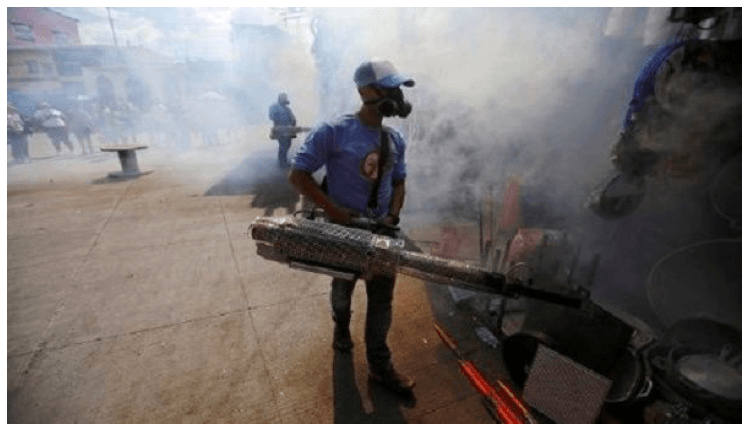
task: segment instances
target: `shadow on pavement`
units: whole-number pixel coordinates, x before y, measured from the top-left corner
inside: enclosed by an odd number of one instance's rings
[[[122,175],[115,172],[111,174],[105,176],[91,181],[91,184],[96,184],[117,183],[136,180],[139,178],[154,172],[152,169],[148,171],[143,171],[136,175]]]
[[[414,407],[416,402],[415,396],[406,397],[398,396],[376,385],[369,384],[369,397],[373,406],[373,413],[367,413],[356,385],[355,371],[352,353],[342,353],[335,351],[333,358],[334,421],[335,424],[402,424],[407,423],[400,410],[400,406]]]
[[[205,196],[221,196],[252,195],[252,207],[265,209],[264,216],[272,216],[275,208],[285,208],[289,214],[293,213],[301,197],[288,181],[288,171],[277,168],[276,160],[256,157],[248,157],[228,173],[217,183],[213,185],[205,192]]]

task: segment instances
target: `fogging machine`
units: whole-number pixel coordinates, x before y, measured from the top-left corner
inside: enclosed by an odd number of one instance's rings
[[[319,273],[347,280],[368,279],[378,275],[393,276],[398,273],[409,275],[427,281],[460,287],[475,291],[516,298],[528,297],[578,309],[587,297],[583,291],[556,292],[540,289],[509,279],[505,275],[459,261],[441,258],[422,253],[405,250],[405,242],[401,239],[375,234],[368,230],[311,219],[284,216],[280,217],[258,217],[251,225],[251,236],[257,243],[257,254],[266,259],[287,264],[292,268]]]

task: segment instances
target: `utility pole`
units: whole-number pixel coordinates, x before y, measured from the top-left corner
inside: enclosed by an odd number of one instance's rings
[[[107,12],[113,36],[115,46],[118,47],[118,45],[115,30],[109,7],[106,7]]]

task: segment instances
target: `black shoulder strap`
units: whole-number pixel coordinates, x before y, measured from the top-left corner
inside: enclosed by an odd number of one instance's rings
[[[389,136],[384,127],[382,127],[380,134],[380,159],[378,167],[378,176],[372,188],[367,207],[372,210],[378,208],[378,193],[385,166],[389,157],[390,150],[389,145]]]

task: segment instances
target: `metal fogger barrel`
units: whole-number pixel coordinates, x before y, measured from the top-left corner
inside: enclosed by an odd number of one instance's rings
[[[579,308],[584,298],[575,293],[565,294],[537,289],[508,281],[504,275],[462,262],[404,250],[404,241],[372,233],[365,230],[321,221],[285,216],[281,217],[258,217],[251,225],[251,236],[257,243],[257,253],[266,259],[288,264],[290,267],[351,280],[358,278],[369,279],[377,275],[393,275],[400,273],[413,276],[423,280],[443,284],[459,286],[471,290],[513,297],[523,296]]]

